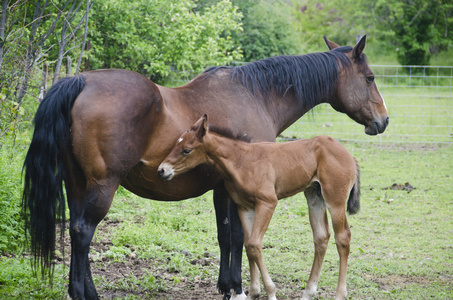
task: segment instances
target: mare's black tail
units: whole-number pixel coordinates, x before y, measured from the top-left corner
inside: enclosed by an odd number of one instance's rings
[[[85,84],[84,77],[78,76],[63,78],[53,85],[39,106],[34,119],[35,128],[32,140],[23,165],[24,179],[24,188],[22,202],[22,212],[25,219],[25,232],[30,235],[30,241],[31,251],[34,256],[33,267],[35,272],[40,265],[43,278],[47,269],[50,279],[52,276],[52,262],[54,258],[56,227],[57,216],[62,222],[62,238],[64,233],[65,215],[65,199],[63,189],[63,181],[65,177],[65,172],[63,162],[70,145],[71,110],[77,97],[81,92]]]
[[[360,168],[357,162],[357,160],[355,160],[356,164],[356,180],[354,185],[350,193],[347,205],[347,212],[352,215],[358,212],[360,208]]]

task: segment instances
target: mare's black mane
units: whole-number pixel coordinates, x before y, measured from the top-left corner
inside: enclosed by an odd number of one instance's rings
[[[310,108],[324,100],[332,99],[335,88],[338,83],[340,65],[348,71],[351,67],[351,63],[345,53],[352,51],[353,47],[346,46],[339,47],[327,52],[314,53],[298,56],[280,56],[263,59],[240,66],[232,67],[212,67],[204,71],[210,75],[220,69],[232,69],[232,73],[231,78],[236,80],[242,84],[255,95],[258,93],[265,95],[273,90],[282,96],[289,92],[293,92],[299,101],[304,101],[304,107]]]

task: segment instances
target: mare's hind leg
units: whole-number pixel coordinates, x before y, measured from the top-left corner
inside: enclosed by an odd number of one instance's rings
[[[305,197],[306,197],[309,210],[309,215],[310,223],[312,228],[315,253],[313,262],[308,282],[305,288],[303,295],[302,300],[307,300],[312,298],[317,293],[317,287],[322,265],[330,236],[325,202],[319,192],[319,185],[316,186],[305,191]]]
[[[218,238],[221,253],[220,260],[220,269],[218,283],[218,290],[224,295],[223,299],[230,299],[231,295],[231,288],[233,291],[233,299],[245,299],[246,297],[242,289],[241,268],[242,262],[243,236],[243,232],[236,205],[231,199],[223,185],[221,183],[214,191],[214,202],[217,222]]]
[[[70,225],[71,247],[71,262],[69,280],[69,287],[68,291],[71,298],[76,299],[99,299],[92,279],[89,258],[88,260],[89,247],[97,225],[104,218],[110,207],[114,193],[118,187],[117,180],[103,180],[94,182],[90,185],[82,197],[81,189],[77,191],[68,189],[68,201],[70,209]]]

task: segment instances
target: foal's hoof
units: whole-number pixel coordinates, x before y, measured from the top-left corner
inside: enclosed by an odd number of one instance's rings
[[[303,293],[302,298],[299,300],[309,300],[313,298],[316,294],[316,291],[311,291],[305,290]]]
[[[246,300],[247,298],[246,294],[243,292],[240,294],[238,294],[234,293],[231,299],[232,300]]]

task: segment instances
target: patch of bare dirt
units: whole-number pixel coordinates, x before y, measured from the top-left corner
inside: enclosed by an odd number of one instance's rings
[[[404,190],[408,192],[409,193],[413,190],[417,188],[413,186],[408,182],[407,182],[403,185],[404,184],[399,184],[395,183],[388,187],[382,188],[384,190],[389,190],[387,189],[394,190]]]
[[[210,300],[219,300],[223,298],[217,291],[215,280],[195,278],[190,280],[179,276],[165,267],[165,262],[148,259],[137,258],[133,250],[131,253],[123,258],[115,260],[104,256],[98,257],[94,255],[90,256],[91,267],[97,290],[102,299],[124,299],[133,295],[140,299],[150,299],[197,300],[201,299]],[[378,283],[382,289],[389,290],[398,289],[412,284],[427,285],[433,283],[428,278],[394,275],[383,277],[374,277],[363,273],[363,276],[369,280]],[[299,299],[303,292],[299,283],[291,284],[280,282],[278,277],[274,278],[279,291],[285,295],[284,299]],[[92,242],[90,249],[97,253],[106,252],[112,244],[107,236],[98,235]],[[194,258],[191,263],[203,267],[219,266],[219,260],[209,255],[201,258]],[[100,224],[97,232],[101,233],[110,231],[119,226],[118,221],[106,219]],[[318,294],[319,298],[333,298],[335,294],[335,287],[327,287],[318,286]],[[69,273],[70,247],[70,239],[68,234],[65,234],[65,262]],[[145,278],[152,278],[156,281],[151,283],[152,287],[147,285]],[[263,295],[259,299],[268,300],[267,296]],[[245,285],[245,291],[249,286]],[[450,277],[444,280],[451,280]]]

